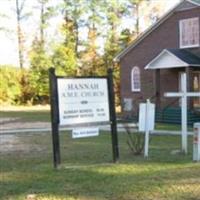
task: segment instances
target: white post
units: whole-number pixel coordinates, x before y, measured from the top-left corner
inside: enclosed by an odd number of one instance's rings
[[[183,153],[187,154],[187,86],[186,77],[186,73],[183,73],[181,76],[181,87],[183,94],[182,98],[181,99],[182,104],[181,108],[182,118],[182,149]]]
[[[146,108],[145,123],[145,140],[144,153],[144,157],[148,157],[149,142],[149,124],[148,122],[149,118],[148,120],[149,113],[150,101],[151,100],[147,99],[146,104]]]
[[[193,161],[195,161],[200,162],[200,122],[198,123],[194,123],[194,128],[193,143]]]
[[[181,74],[181,92],[171,92],[165,93],[165,96],[168,97],[177,97],[181,98],[181,116],[182,126],[181,124],[182,130],[182,152],[186,154],[187,154],[187,120],[187,97],[200,97],[200,92],[187,92],[187,86],[186,73],[182,73],[184,74]]]

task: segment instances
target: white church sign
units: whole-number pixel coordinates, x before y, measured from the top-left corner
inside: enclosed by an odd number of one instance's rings
[[[147,99],[147,103],[140,103],[139,108],[139,131],[146,131],[147,128],[150,131],[154,130],[155,122],[155,104],[150,103],[149,99],[148,101]]]
[[[144,157],[148,157],[149,141],[149,135],[150,131],[154,130],[155,122],[155,104],[150,103],[149,99],[148,98],[146,103],[141,103],[139,106],[139,131],[145,132],[145,138],[144,153]]]
[[[181,106],[182,130],[182,151],[185,153],[187,153],[187,97],[200,97],[200,92],[187,92],[187,84],[186,73],[182,73],[184,74],[181,74],[181,91],[179,92],[171,92],[165,93],[165,97],[177,97],[181,98]]]
[[[65,125],[89,123],[108,122],[110,121],[109,110],[108,84],[106,78],[66,78],[68,79],[61,78],[57,78],[58,89],[58,93],[59,113],[60,125]]]

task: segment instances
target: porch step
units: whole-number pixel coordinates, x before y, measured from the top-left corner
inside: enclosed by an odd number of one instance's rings
[[[173,107],[169,107],[169,108],[161,110],[157,110],[156,113],[156,122],[164,123],[181,124],[181,108]],[[188,121],[188,125],[193,125],[193,123],[198,122],[200,122],[200,114],[197,113],[197,112],[190,110],[188,110],[188,117],[187,115]]]

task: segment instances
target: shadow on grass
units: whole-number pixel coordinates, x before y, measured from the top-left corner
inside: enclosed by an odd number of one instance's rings
[[[58,171],[52,170],[50,166],[40,166],[37,168],[31,170],[15,171],[11,177],[5,177],[5,179],[1,181],[1,200],[6,199],[12,196],[14,200],[19,195],[26,195],[32,193],[39,195],[52,195],[63,197],[70,197],[77,198],[82,196],[85,197],[89,197],[92,199],[127,199],[127,196],[133,195],[132,200],[136,197],[140,199],[151,199],[150,196],[159,197],[157,193],[161,192],[161,197],[168,198],[169,187],[172,185],[181,184],[190,185],[195,182],[200,184],[199,176],[200,172],[199,166],[178,167],[172,166],[159,166],[155,163],[141,166],[138,169],[138,165],[130,164],[120,164],[107,166],[85,167],[66,169],[65,170],[64,165]],[[180,193],[180,189],[173,191],[178,199],[183,199],[184,187],[182,193]],[[198,194],[194,193],[190,195],[196,196]]]
[[[125,135],[119,135],[120,157],[120,162],[117,164],[112,164],[112,152],[110,135],[105,133],[96,138],[88,138],[77,140],[72,140],[69,134],[63,133],[60,135],[62,164],[60,170],[53,170],[52,157],[51,138],[50,134],[37,136],[22,137],[23,142],[29,144],[38,144],[46,147],[44,151],[35,151],[26,153],[22,152],[15,152],[11,154],[5,154],[1,156],[0,167],[1,171],[0,192],[0,199],[3,200],[7,199],[11,200],[24,199],[27,194],[34,193],[40,197],[55,196],[59,199],[63,198],[95,200],[96,199],[122,200],[147,199],[195,199],[200,191],[200,166],[191,162],[191,148],[189,155],[185,156],[181,155],[170,155],[171,150],[179,148],[180,137],[176,136],[153,136],[150,145],[150,155],[148,160],[144,159],[143,156],[132,156],[126,144],[126,139]],[[191,137],[189,141],[191,144]]]

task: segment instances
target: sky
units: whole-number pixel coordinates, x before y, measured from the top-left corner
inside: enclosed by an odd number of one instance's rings
[[[17,49],[18,47],[16,33],[16,23],[15,4],[15,0],[0,0],[0,65],[9,64],[16,66],[18,66],[18,53]],[[38,17],[39,15],[38,10],[36,6],[36,0],[27,0],[28,4],[26,4],[27,8],[27,12],[31,12],[33,13],[33,17],[29,18],[30,19],[24,21],[23,25],[23,29],[25,33],[27,38],[27,42],[26,47],[27,47],[29,47],[33,38],[33,35],[35,35],[35,30],[38,30],[35,28],[38,24]],[[50,31],[47,31],[52,34],[51,37],[57,33],[57,26],[60,19],[58,16],[57,18],[53,18],[51,21]],[[167,1],[167,7],[163,9],[166,11],[170,9],[181,0],[153,0],[156,1]],[[54,5],[59,0],[51,0],[52,4]],[[5,27],[8,31],[1,31],[1,27]],[[6,17],[1,17],[2,14],[8,16]],[[27,52],[30,50],[27,48]],[[34,11],[33,9],[34,6]]]

